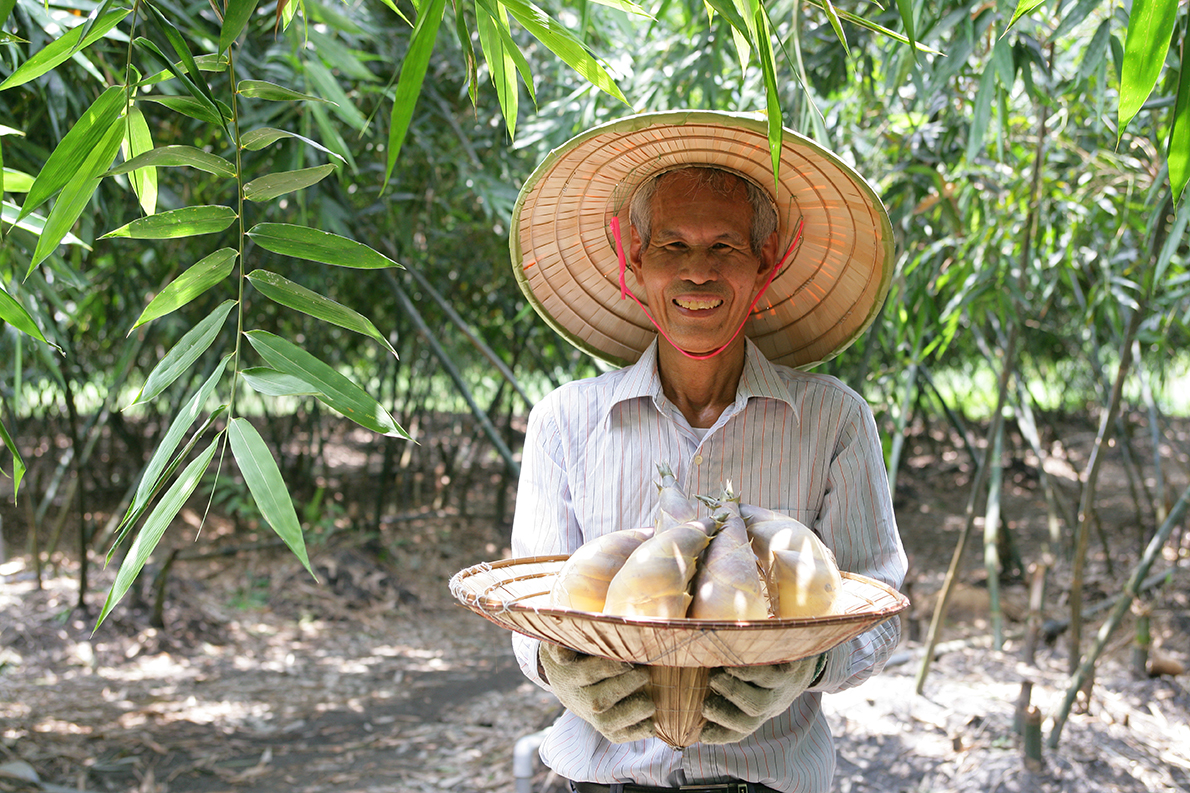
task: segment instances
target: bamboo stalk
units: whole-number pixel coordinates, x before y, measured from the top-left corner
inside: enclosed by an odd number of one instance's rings
[[[1168,511],[1166,501],[1163,460],[1160,449],[1161,445],[1161,415],[1153,394],[1147,368],[1138,364],[1141,359],[1139,341],[1133,340],[1133,358],[1137,362],[1136,369],[1141,385],[1141,396],[1148,413],[1154,477],[1154,500],[1157,526],[1164,521]]]
[[[1190,506],[1190,487],[1187,487],[1148,545],[1144,554],[1134,569],[1122,592],[1117,596],[1108,618],[1099,630],[1097,638],[1091,650],[1072,676],[1064,698],[1057,711],[1047,744],[1049,748],[1056,749],[1060,740],[1061,732],[1079,692],[1087,680],[1091,679],[1097,660],[1104,650],[1111,635],[1118,627],[1124,616],[1144,585],[1149,570],[1161,553],[1175,526],[1179,524]]]
[[[904,395],[901,405],[901,409],[897,421],[897,431],[892,440],[889,456],[887,472],[891,496],[895,499],[897,474],[910,418],[912,414],[913,398],[916,392],[916,387],[918,364],[916,360],[920,352],[921,336],[919,336],[914,352],[914,360],[906,370],[904,382]]]
[[[1022,653],[1022,657],[1024,661],[1032,666],[1035,662],[1036,651],[1043,623],[1044,599],[1046,587],[1047,569],[1046,561],[1034,565],[1031,576],[1029,610],[1026,637]]]
[[[1135,638],[1132,646],[1131,661],[1133,674],[1140,680],[1148,676],[1148,663],[1151,646],[1151,608],[1137,600],[1132,603],[1132,609],[1136,616],[1135,629]]]
[[[1071,672],[1078,670],[1081,654],[1082,610],[1082,597],[1086,560],[1097,482],[1102,462],[1103,452],[1110,439],[1115,417],[1119,409],[1123,388],[1131,363],[1132,343],[1142,319],[1144,301],[1133,310],[1121,349],[1121,358],[1108,405],[1102,416],[1098,433],[1083,476],[1084,485],[1078,513],[1079,524],[1074,557],[1070,599],[1071,613],[1071,624],[1069,642],[1069,656]]]
[[[1040,710],[1035,706],[1031,706],[1026,715],[1024,726],[1023,744],[1026,767],[1031,771],[1036,772],[1042,769],[1042,733],[1041,726],[1042,720]]]
[[[931,621],[925,650],[915,683],[916,694],[922,694],[946,609],[957,578],[963,554],[974,523],[976,500],[986,481],[989,467],[994,463],[993,456],[994,443],[989,442],[975,476],[966,507],[966,520],[955,548]],[[999,432],[1006,397],[1008,378],[1011,370],[1018,333],[1018,326],[1014,324],[1009,334],[1008,345],[1004,352],[1003,365],[999,377],[997,403],[992,416],[992,425],[989,430],[989,441]]]
[[[1045,463],[1049,456],[1043,446],[1031,403],[1033,399],[1019,371],[1016,375],[1016,393],[1018,398],[1015,407],[1018,426],[1039,460],[1038,473],[1046,497],[1047,513],[1048,544],[1042,546],[1043,560],[1047,566],[1052,566],[1058,555],[1061,545],[1060,521],[1065,519],[1068,525],[1074,525],[1074,519],[1063,510],[1060,516],[1059,511],[1062,505],[1058,501],[1055,484],[1045,469]]]
[[[1000,523],[1000,508],[1003,476],[1002,465],[1004,426],[1001,419],[993,439],[993,448],[989,473],[989,488],[985,514],[984,537],[984,558],[989,598],[989,606],[993,640],[993,649],[1000,652],[1003,648],[1003,616],[1000,598],[1000,561],[997,540]]]

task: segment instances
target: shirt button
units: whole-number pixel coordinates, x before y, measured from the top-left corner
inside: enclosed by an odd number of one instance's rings
[[[700,466],[703,462],[703,456],[701,454],[694,456],[693,460],[694,464]]]

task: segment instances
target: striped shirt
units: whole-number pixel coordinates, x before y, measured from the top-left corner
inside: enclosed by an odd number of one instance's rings
[[[783,512],[812,527],[832,550],[841,569],[863,574],[899,588],[907,563],[895,523],[879,437],[869,405],[836,378],[771,364],[750,341],[736,398],[704,436],[690,427],[680,411],[664,396],[656,365],[656,342],[633,366],[562,386],[536,405],[529,417],[512,537],[512,553],[516,557],[570,553],[592,538],[622,528],[652,525],[657,502],[656,465],[668,462],[687,494],[719,494],[729,480],[744,502]],[[817,793],[828,790],[835,768],[834,742],[819,703],[823,694],[857,685],[879,671],[900,639],[900,619],[894,618],[829,652],[823,677],[785,712],[736,745],[695,745],[678,751],[656,738],[616,745],[568,710],[559,719],[540,749],[544,763],[566,779],[606,784],[624,782],[663,787],[744,779],[780,790]],[[548,689],[536,670],[538,641],[515,633],[512,646],[527,677]]]

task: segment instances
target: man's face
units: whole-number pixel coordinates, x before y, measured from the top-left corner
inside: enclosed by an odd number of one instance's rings
[[[680,170],[662,178],[652,203],[652,236],[645,249],[635,228],[631,232],[630,258],[633,272],[645,292],[647,304],[657,323],[681,349],[694,354],[710,352],[726,344],[743,322],[757,293],[763,286],[774,263],[778,237],[774,233],[763,247],[760,258],[752,252],[750,240],[752,212],[743,183],[733,179],[728,190],[718,190],[700,180],[698,174]]]

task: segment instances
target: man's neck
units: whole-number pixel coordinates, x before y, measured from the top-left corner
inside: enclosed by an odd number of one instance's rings
[[[697,428],[710,428],[726,408],[734,402],[745,363],[745,342],[742,338],[717,355],[707,360],[694,360],[685,356],[663,338],[659,340],[657,355],[658,371],[664,394],[683,414],[691,426]]]

